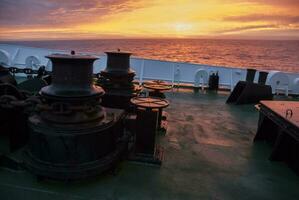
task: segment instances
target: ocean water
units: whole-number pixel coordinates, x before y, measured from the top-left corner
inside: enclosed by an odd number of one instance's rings
[[[5,43],[17,44],[35,47],[47,48],[63,50],[74,50],[79,52],[102,53],[106,51],[113,51],[118,50],[132,52],[134,56],[152,59],[156,59],[170,61],[186,62],[221,66],[245,68],[254,68],[262,70],[276,70],[292,72],[299,72],[299,41],[285,41],[253,40],[223,40],[201,39],[106,39],[104,40],[80,40],[30,41],[6,42]]]

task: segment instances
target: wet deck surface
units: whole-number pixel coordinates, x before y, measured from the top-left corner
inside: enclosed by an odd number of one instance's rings
[[[253,105],[237,106],[224,104],[228,94],[195,94],[182,91],[178,93],[168,93],[167,97],[171,105],[166,109],[168,113],[168,134],[164,136],[159,136],[161,145],[165,147],[165,159],[161,168],[134,164],[126,161],[120,164],[120,168],[116,175],[106,174],[95,179],[77,183],[66,183],[45,181],[41,182],[27,172],[14,172],[0,168],[0,199],[114,199],[217,199],[299,199],[299,177],[283,163],[277,162],[270,162],[268,158],[272,148],[266,143],[262,142],[253,144],[252,140],[255,134],[258,118],[258,114]]]

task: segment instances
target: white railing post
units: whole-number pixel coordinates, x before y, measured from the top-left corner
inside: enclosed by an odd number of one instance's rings
[[[143,58],[141,65],[140,74],[139,81],[139,85],[142,85],[143,81],[143,77],[144,71],[145,60]]]
[[[202,91],[204,91],[204,79],[202,75],[199,80],[199,83]]]
[[[231,86],[230,89],[232,93],[234,87],[233,84],[233,69],[230,70],[231,74],[230,73],[231,77],[230,75],[230,82]]]
[[[14,56],[12,56],[10,65],[13,66],[15,65],[15,61],[19,53],[20,49],[21,48],[17,48],[16,53],[15,52]]]
[[[174,87],[175,77],[175,63],[173,63],[172,66],[172,87]]]

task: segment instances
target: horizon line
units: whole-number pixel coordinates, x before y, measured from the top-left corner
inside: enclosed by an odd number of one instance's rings
[[[50,39],[44,38],[39,38],[33,39],[35,38],[11,39],[1,39],[0,37],[0,42],[24,42],[29,41],[27,42],[38,41],[74,41],[95,40],[244,40],[248,40],[253,41],[251,40],[276,41],[299,41],[299,38],[292,38],[294,37],[289,38],[281,37],[283,38],[278,37],[270,38],[255,38],[247,37],[249,38],[243,37],[245,38],[239,37],[232,38],[228,37],[186,37],[182,38],[172,37],[114,37],[109,38],[105,37],[107,38],[48,38]]]

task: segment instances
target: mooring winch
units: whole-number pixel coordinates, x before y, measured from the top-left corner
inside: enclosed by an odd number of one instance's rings
[[[104,87],[106,91],[100,86],[94,84],[93,64],[97,57],[86,55],[77,55],[73,52],[69,54],[54,54],[46,56],[53,64],[51,75],[51,84],[42,88],[37,96],[30,93],[22,98],[18,98],[20,83],[16,87],[10,84],[0,84],[6,92],[8,87],[12,87],[16,93],[10,93],[11,99],[7,99],[5,95],[0,98],[0,109],[8,108],[7,113],[16,108],[25,116],[23,120],[24,124],[19,128],[26,129],[20,141],[13,138],[14,143],[12,151],[23,151],[22,157],[16,160],[8,154],[0,155],[0,165],[14,169],[25,168],[30,172],[38,177],[60,180],[76,180],[95,176],[109,169],[113,169],[121,158],[126,157],[130,160],[160,165],[163,157],[163,149],[156,145],[156,134],[161,128],[162,109],[168,106],[168,101],[158,97],[145,97],[137,96],[142,87],[133,84],[135,74],[130,68],[130,53],[114,52],[107,53],[108,57],[107,66],[99,78],[97,82]],[[14,136],[20,133],[15,131],[9,136]],[[34,76],[28,80],[35,80]],[[36,80],[43,80],[37,76]]]
[[[107,56],[107,65],[105,69],[100,73],[100,77],[97,83],[105,90],[105,94],[103,97],[102,105],[109,107],[116,108],[120,108],[124,109],[129,110],[131,106],[130,101],[131,98],[136,96],[141,89],[139,86],[134,84],[133,81],[135,73],[130,67],[130,57],[131,53],[121,52],[106,52]]]
[[[28,146],[25,152],[25,165],[28,170],[37,176],[56,179],[70,180],[88,177],[96,175],[114,166],[120,158],[127,146],[127,138],[123,130],[123,126],[124,110],[105,108],[100,105],[101,99],[105,92],[102,88],[93,84],[93,62],[98,58],[93,56],[52,54],[54,55],[46,56],[53,62],[52,80],[52,84],[43,88],[40,92],[42,103],[36,106],[37,112],[30,116],[28,120],[30,134]]]

